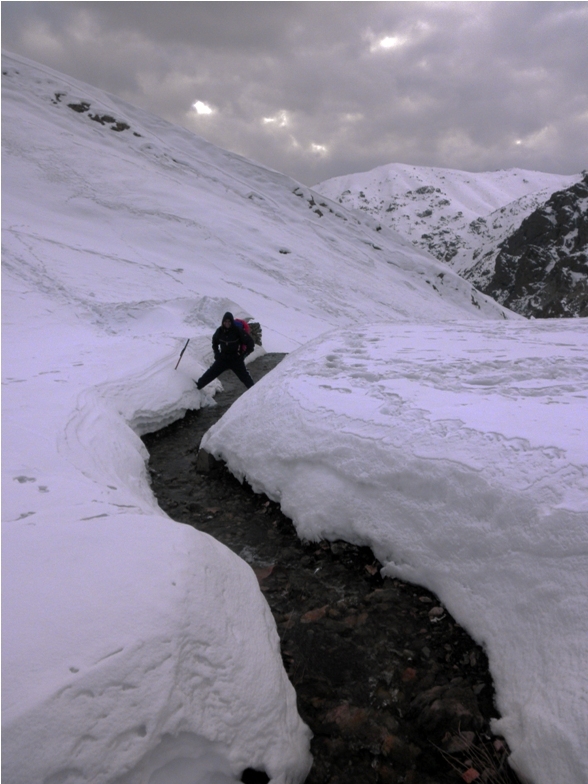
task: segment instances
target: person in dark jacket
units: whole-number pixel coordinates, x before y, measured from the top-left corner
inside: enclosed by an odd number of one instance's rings
[[[233,313],[227,312],[223,317],[221,326],[215,332],[212,339],[212,345],[214,356],[214,362],[197,381],[196,385],[199,390],[215,379],[223,372],[231,369],[248,389],[255,383],[246,368],[244,362],[245,357],[254,351],[254,342],[250,335],[234,323]]]

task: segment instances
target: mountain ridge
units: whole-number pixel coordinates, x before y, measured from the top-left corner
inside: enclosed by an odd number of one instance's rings
[[[529,215],[546,203],[553,193],[572,186],[581,180],[582,175],[557,175],[519,169],[474,173],[431,167],[419,167],[402,164],[389,164],[370,171],[331,179],[314,186],[317,190],[344,206],[375,217],[404,237],[414,245],[428,251],[482,291],[487,291],[501,243],[513,233]]]

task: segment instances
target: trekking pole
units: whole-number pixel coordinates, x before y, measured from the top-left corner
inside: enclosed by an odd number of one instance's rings
[[[174,369],[177,369],[179,365],[183,355],[190,341],[190,339],[188,339],[181,352],[178,360],[176,365]]]

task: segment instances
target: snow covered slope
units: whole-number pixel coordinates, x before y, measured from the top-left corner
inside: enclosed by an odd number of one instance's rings
[[[511,234],[531,212],[547,201],[553,192],[570,186],[581,179],[581,175],[564,176],[517,169],[492,172],[473,173],[440,168],[390,164],[365,172],[334,178],[314,186],[316,190],[344,206],[370,214],[386,226],[395,230],[418,247],[429,251],[434,257],[447,263],[477,287],[485,285],[493,273],[498,244]]]
[[[288,351],[329,329],[371,319],[491,319],[496,323],[519,318],[471,288],[470,284],[368,218],[360,219],[283,176],[223,150],[100,91],[18,57],[3,57],[3,459],[4,635],[3,763],[5,784],[185,781],[207,784],[234,781],[247,766],[266,770],[274,782],[301,782],[309,766],[308,731],[296,713],[295,696],[282,668],[275,627],[249,567],[208,537],[170,520],[159,510],[148,484],[140,436],[209,401],[193,384],[210,359],[210,336],[225,309],[261,320],[266,348]],[[173,370],[186,338],[192,339],[178,371]]]

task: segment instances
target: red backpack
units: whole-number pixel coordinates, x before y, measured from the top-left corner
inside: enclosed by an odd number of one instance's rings
[[[234,324],[239,327],[245,332],[248,334],[252,334],[251,333],[250,327],[248,322],[242,319],[239,319],[235,318],[234,320]]]
[[[248,322],[243,319],[239,319],[235,318],[233,323],[238,327],[242,329],[245,334],[251,335],[250,327]],[[243,353],[247,350],[247,346],[242,344],[241,349]]]

